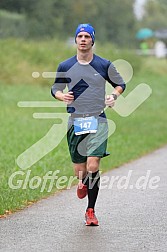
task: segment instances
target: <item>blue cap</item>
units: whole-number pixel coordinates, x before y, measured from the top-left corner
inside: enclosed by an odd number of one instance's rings
[[[76,40],[77,35],[81,32],[85,32],[89,33],[92,39],[93,44],[94,44],[95,38],[95,31],[93,27],[89,24],[79,24],[76,30],[75,37],[75,42]]]

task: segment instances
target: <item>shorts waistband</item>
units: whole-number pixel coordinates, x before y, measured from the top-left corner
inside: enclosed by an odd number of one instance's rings
[[[99,116],[105,112],[103,111],[99,111],[101,112],[91,113],[80,114],[72,113],[71,116],[73,118],[83,118],[93,116]]]

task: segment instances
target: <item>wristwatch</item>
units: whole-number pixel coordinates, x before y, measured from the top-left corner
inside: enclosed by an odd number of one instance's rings
[[[113,97],[115,101],[117,99],[117,95],[115,94],[111,94]]]

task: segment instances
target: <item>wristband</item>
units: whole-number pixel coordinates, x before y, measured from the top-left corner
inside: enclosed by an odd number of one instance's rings
[[[118,96],[115,94],[110,94],[113,96],[114,100],[116,100]]]

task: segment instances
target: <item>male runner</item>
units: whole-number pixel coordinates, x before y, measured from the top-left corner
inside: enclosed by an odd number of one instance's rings
[[[85,222],[87,226],[92,225],[98,225],[98,221],[95,212],[95,205],[98,194],[100,177],[99,170],[100,159],[107,155],[106,150],[107,145],[108,127],[106,116],[104,112],[104,106],[113,107],[117,98],[125,89],[125,84],[122,78],[111,62],[94,54],[92,48],[95,41],[95,29],[89,24],[81,24],[76,28],[75,39],[77,47],[77,54],[74,56],[59,64],[55,81],[52,87],[51,92],[54,97],[59,100],[67,103],[67,111],[70,115],[69,117],[67,139],[70,153],[74,168],[75,174],[79,179],[77,194],[80,199],[88,196],[88,204],[85,215]],[[105,96],[105,86],[107,80],[114,87],[112,94]],[[68,92],[63,92],[66,86],[68,87]]]

